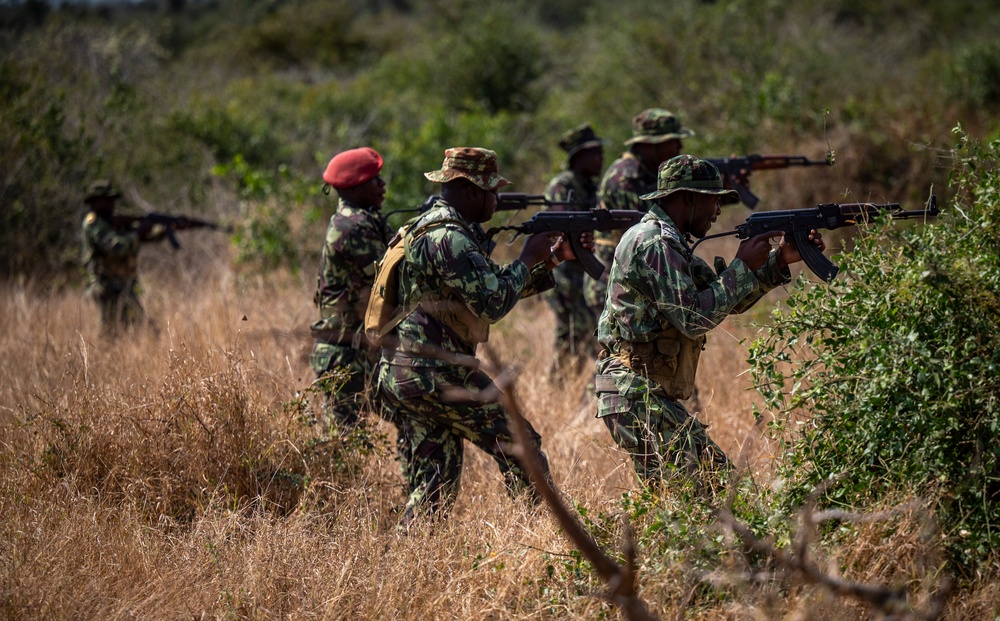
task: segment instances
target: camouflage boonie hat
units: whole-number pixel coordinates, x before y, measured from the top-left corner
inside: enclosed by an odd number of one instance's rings
[[[484,190],[494,191],[513,182],[499,175],[496,152],[487,149],[468,147],[446,149],[444,159],[440,170],[425,173],[425,177],[432,182],[445,183],[460,178],[465,178]]]
[[[567,152],[567,160],[571,159],[575,154],[582,150],[592,148],[604,146],[605,141],[597,137],[594,131],[590,125],[586,123],[564,133],[559,142],[559,146]]]
[[[637,143],[647,143],[654,144],[673,139],[678,139],[693,136],[695,132],[682,126],[678,118],[672,112],[659,108],[651,108],[641,112],[632,119],[633,136],[624,142],[625,146]]]
[[[718,195],[722,204],[731,204],[739,202],[739,196],[735,191],[725,189],[720,172],[711,162],[688,155],[679,155],[661,164],[658,171],[657,186],[657,191],[640,196],[644,200],[654,200],[678,191],[688,191],[705,194]]]
[[[119,198],[120,194],[114,189],[110,180],[104,179],[100,179],[92,181],[88,186],[84,201],[88,203],[99,198]]]

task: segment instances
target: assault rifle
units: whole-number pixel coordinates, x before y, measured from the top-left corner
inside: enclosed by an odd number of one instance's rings
[[[931,195],[923,210],[901,210],[899,203],[874,203],[820,204],[813,208],[759,212],[753,214],[733,231],[705,236],[695,243],[691,250],[704,240],[733,235],[740,239],[745,239],[768,232],[781,233],[792,236],[807,267],[824,281],[831,282],[840,269],[826,257],[807,237],[812,229],[835,229],[871,221],[880,216],[885,216],[893,220],[900,220],[933,217],[939,214],[935,195]]]
[[[218,224],[213,222],[186,216],[177,216],[156,212],[149,212],[140,216],[118,215],[113,216],[112,220],[115,227],[121,229],[138,227],[145,223],[151,226],[160,225],[164,227],[166,237],[171,245],[175,250],[180,248],[181,246],[175,235],[176,231],[201,228],[206,228],[231,233],[232,227]]]
[[[718,168],[726,186],[736,191],[742,203],[752,210],[756,207],[760,199],[749,190],[749,177],[752,171],[782,169],[791,167],[828,166],[833,165],[833,156],[831,151],[825,160],[809,160],[806,156],[796,155],[768,155],[754,154],[741,157],[705,158]]]
[[[547,207],[558,206],[582,207],[581,203],[572,200],[560,201],[551,201],[541,194],[534,195],[522,193],[504,192],[498,194],[496,211],[508,211],[521,210],[533,206],[543,206]],[[431,195],[418,207],[395,210],[389,213],[423,213],[429,210],[441,197],[437,195]]]
[[[595,279],[600,278],[605,269],[603,263],[581,244],[579,237],[582,232],[621,230],[627,229],[639,222],[645,214],[635,210],[618,210],[595,209],[587,211],[551,211],[539,212],[526,222],[515,225],[500,226],[489,229],[486,233],[488,240],[497,233],[508,230],[515,231],[519,234],[529,235],[548,232],[559,233],[569,242],[575,256],[589,275]]]

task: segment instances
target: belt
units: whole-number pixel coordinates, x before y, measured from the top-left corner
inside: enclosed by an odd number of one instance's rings
[[[423,348],[418,352],[408,352],[384,347],[381,352],[384,359],[390,364],[402,366],[426,366],[421,362],[426,359],[441,360],[456,365],[476,369],[480,367],[480,361],[474,356],[433,348]]]

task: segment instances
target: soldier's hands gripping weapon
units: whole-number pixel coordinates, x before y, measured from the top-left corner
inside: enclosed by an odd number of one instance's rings
[[[893,220],[920,219],[937,216],[939,212],[935,196],[931,195],[923,210],[902,210],[898,203],[872,203],[820,204],[813,208],[760,212],[754,213],[733,231],[705,236],[695,243],[692,249],[704,240],[733,235],[740,239],[747,239],[767,232],[782,233],[792,237],[807,267],[824,281],[831,282],[840,269],[826,257],[808,238],[810,230],[826,229],[831,230],[871,221],[880,216],[884,216]]]
[[[792,167],[829,166],[833,164],[833,155],[831,151],[825,160],[810,160],[805,156],[791,155],[753,154],[741,157],[711,158],[705,158],[718,168],[727,188],[732,189],[737,192],[742,203],[752,210],[756,207],[760,199],[749,190],[749,176],[753,171],[782,169]]]
[[[574,254],[588,274],[595,279],[600,278],[605,269],[604,264],[580,243],[580,234],[586,232],[620,230],[627,229],[639,222],[645,214],[635,210],[616,210],[594,209],[586,211],[551,211],[539,212],[526,222],[520,224],[494,227],[485,232],[488,240],[501,231],[515,231],[519,234],[530,235],[541,233],[559,233],[568,241]]]
[[[531,194],[507,192],[497,193],[497,202],[496,211],[512,211],[525,209],[534,206],[542,206],[549,208],[554,206],[583,207],[580,203],[572,200],[562,201],[551,201],[541,194]],[[440,199],[440,195],[431,195],[419,207],[395,210],[390,213],[423,213],[427,211]]]
[[[176,231],[201,228],[231,233],[232,227],[201,219],[185,216],[177,216],[156,212],[149,212],[140,216],[118,215],[113,216],[114,227],[121,229],[131,228],[148,231],[157,225],[163,226],[164,234],[174,249],[179,249],[181,246],[175,235]]]

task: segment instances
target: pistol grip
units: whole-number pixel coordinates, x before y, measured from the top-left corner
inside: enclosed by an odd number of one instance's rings
[[[570,234],[569,242],[575,256],[589,276],[597,280],[603,275],[605,268],[604,264],[591,252],[585,248],[579,240],[579,236]]]
[[[759,198],[751,192],[748,186],[735,180],[732,180],[731,184],[738,195],[741,202],[750,209],[754,209],[759,202]]]
[[[840,269],[822,253],[808,238],[809,231],[797,231],[792,235],[799,252],[807,266],[810,270],[824,281],[829,283],[835,278]]]

